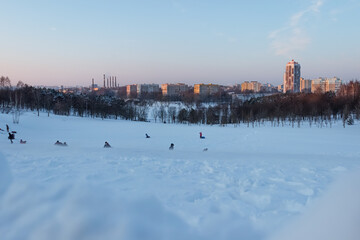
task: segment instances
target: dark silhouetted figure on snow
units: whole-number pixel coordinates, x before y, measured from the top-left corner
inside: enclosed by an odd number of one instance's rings
[[[202,134],[202,132],[198,133],[200,134],[200,139],[205,139],[205,138]]]
[[[146,138],[150,138],[150,137],[146,132],[145,136],[146,134]]]
[[[10,133],[9,131],[8,135],[9,134],[8,138],[11,142],[12,145],[14,138],[15,140],[15,134],[14,133]]]
[[[104,148],[111,148],[110,144],[106,141],[104,145]]]
[[[173,150],[174,148],[174,144],[172,142],[169,148],[169,150]]]

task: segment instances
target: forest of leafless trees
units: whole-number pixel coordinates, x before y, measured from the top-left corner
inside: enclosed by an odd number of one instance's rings
[[[360,120],[360,82],[354,81],[344,84],[336,94],[332,92],[324,93],[310,93],[284,94],[280,93],[265,97],[251,99],[247,101],[233,100],[229,97],[219,103],[203,104],[200,100],[179,104],[177,108],[163,102],[154,105],[154,100],[144,99],[128,100],[112,94],[105,94],[99,95],[94,92],[85,94],[64,93],[50,89],[33,87],[20,82],[15,87],[11,86],[10,78],[0,76],[0,111],[14,115],[14,122],[18,122],[22,111],[36,111],[37,115],[41,113],[63,115],[71,115],[83,117],[122,119],[140,121],[148,121],[149,114],[156,121],[172,123],[195,124],[218,124],[222,125],[231,124],[245,124],[253,127],[268,123],[274,126],[281,126],[285,124],[290,124],[294,127],[299,127],[305,123],[319,126],[330,127],[334,121],[341,120],[344,126],[353,124],[355,119]]]

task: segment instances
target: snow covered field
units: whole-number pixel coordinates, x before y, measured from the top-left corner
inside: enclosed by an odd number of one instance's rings
[[[5,123],[18,132],[15,143],[11,145],[5,133],[0,135],[0,235],[2,239],[218,239],[360,239],[360,212],[360,125],[348,126],[344,129],[340,121],[331,128],[318,128],[305,125],[300,128],[282,127],[252,127],[181,125],[57,116],[43,114],[39,117],[34,113],[26,113],[21,116],[19,125],[12,124],[12,115],[0,114],[0,128],[5,129]],[[60,147],[54,145],[56,140],[66,141],[69,147]],[[106,140],[112,145],[112,149],[104,149],[103,145]],[[170,143],[176,144],[173,151],[168,150]],[[19,144],[20,138],[27,140],[27,144]],[[199,139],[200,130],[207,139]],[[145,133],[151,135],[150,139],[145,139]]]

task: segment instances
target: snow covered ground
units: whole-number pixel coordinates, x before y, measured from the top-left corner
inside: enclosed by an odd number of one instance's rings
[[[6,134],[0,134],[0,239],[223,239],[360,239],[360,212],[360,125],[347,126],[344,130],[340,122],[331,128],[318,128],[305,125],[300,128],[282,127],[251,127],[184,125],[107,120],[47,115],[42,113],[39,118],[35,113],[21,114],[19,125],[12,124],[12,115],[0,114],[0,128],[4,129],[6,123],[17,132],[15,144],[10,144]],[[68,147],[54,146],[56,140],[67,141]],[[112,149],[104,149],[103,145],[106,140],[112,145]],[[174,151],[169,151],[170,142],[175,144]],[[19,144],[20,138],[27,140],[27,144]],[[207,139],[199,139],[200,130]],[[151,135],[150,139],[145,139],[145,133]]]

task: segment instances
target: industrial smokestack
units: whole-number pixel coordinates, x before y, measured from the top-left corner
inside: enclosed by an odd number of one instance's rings
[[[117,85],[116,75],[115,78],[115,87],[119,87]]]
[[[104,89],[106,87],[105,84],[105,73],[103,76],[104,85]]]
[[[109,79],[107,77],[107,89],[109,86]]]
[[[94,78],[92,78],[92,90],[94,90]]]

